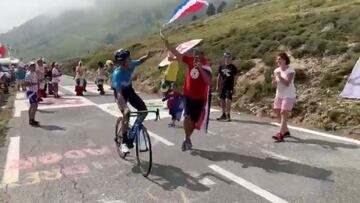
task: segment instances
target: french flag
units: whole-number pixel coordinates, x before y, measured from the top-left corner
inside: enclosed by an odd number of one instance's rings
[[[174,11],[172,17],[167,24],[168,25],[181,18],[191,13],[197,12],[198,11],[204,7],[209,5],[207,1],[201,0],[185,0],[182,4],[178,5]]]

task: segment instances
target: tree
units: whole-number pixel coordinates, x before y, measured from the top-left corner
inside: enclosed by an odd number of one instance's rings
[[[192,18],[192,21],[194,21],[198,19],[198,18],[195,14]]]
[[[227,4],[226,2],[222,1],[218,8],[217,9],[217,13],[222,13]]]
[[[214,3],[209,3],[209,4],[206,14],[208,15],[206,16],[211,16],[216,14],[216,9],[214,5],[212,4]]]

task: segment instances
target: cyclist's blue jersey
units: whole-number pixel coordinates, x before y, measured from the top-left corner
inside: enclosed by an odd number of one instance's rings
[[[131,61],[131,68],[129,69],[119,66],[117,66],[113,72],[111,77],[112,79],[112,88],[113,88],[118,91],[122,89],[131,87],[132,85],[131,79],[132,75],[132,74],[137,66],[141,64],[142,63],[138,60],[135,60]]]

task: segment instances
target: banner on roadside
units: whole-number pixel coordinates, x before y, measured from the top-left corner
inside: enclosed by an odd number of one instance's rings
[[[359,59],[355,65],[351,74],[349,77],[347,82],[340,96],[344,98],[353,99],[360,99],[360,57]]]

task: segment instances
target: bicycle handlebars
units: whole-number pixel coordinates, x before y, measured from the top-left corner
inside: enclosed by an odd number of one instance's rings
[[[155,121],[161,120],[160,119],[160,114],[159,109],[155,109],[157,110],[142,111],[130,112],[130,117],[136,117],[140,114],[147,113],[155,113],[156,115]]]

